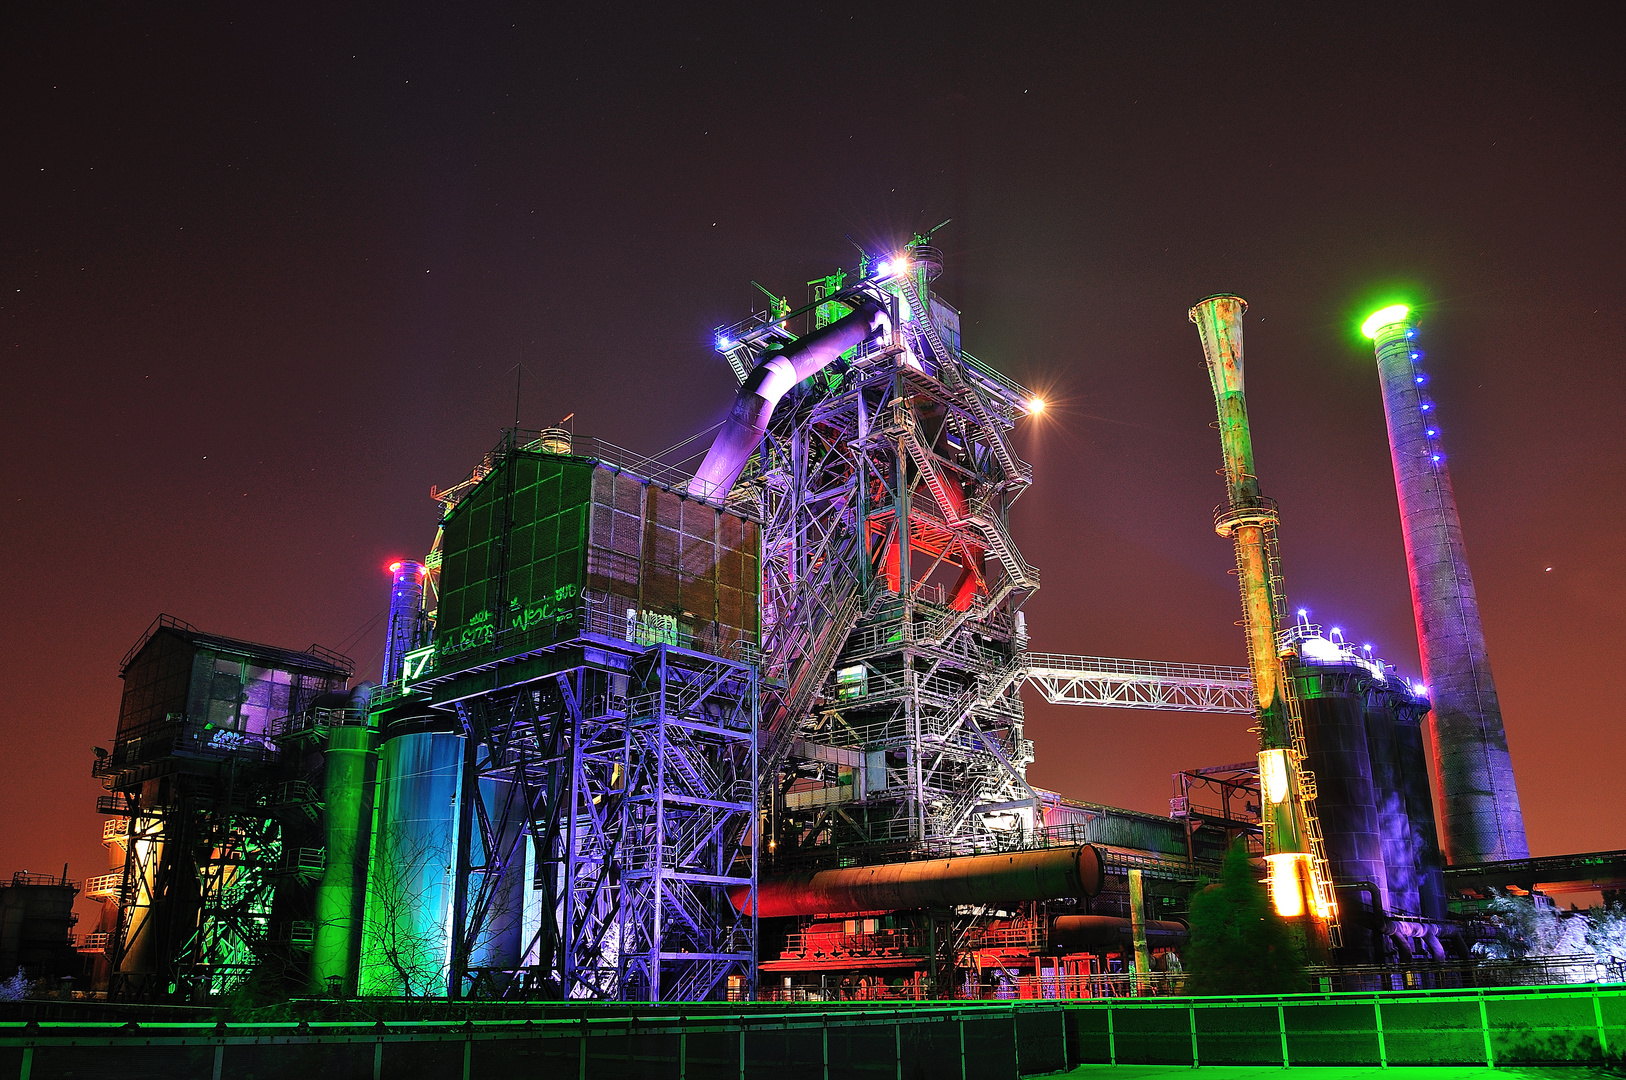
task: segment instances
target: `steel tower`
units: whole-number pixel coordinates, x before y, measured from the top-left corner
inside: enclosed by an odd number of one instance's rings
[[[1406,305],[1391,305],[1371,315],[1362,330],[1374,342],[1388,430],[1422,665],[1433,707],[1427,719],[1437,789],[1442,806],[1441,839],[1447,861],[1452,864],[1527,858],[1528,850],[1522,813],[1450,476],[1441,446],[1433,403],[1426,394],[1415,320]]]
[[[766,857],[776,864],[828,857],[836,847],[862,862],[929,848],[955,853],[1010,844],[1036,827],[1037,796],[1024,777],[1033,747],[1022,735],[1020,602],[1039,586],[1039,573],[1022,558],[1008,532],[1008,508],[1031,482],[1031,470],[1011,449],[1008,432],[1032,407],[1029,393],[960,348],[958,312],[930,292],[943,258],[923,236],[905,250],[810,283],[810,304],[795,312],[784,302],[719,332],[717,344],[742,382],[740,403],[698,476],[705,494],[764,520],[764,728],[761,765]],[[736,481],[728,485],[746,422],[764,434]]]

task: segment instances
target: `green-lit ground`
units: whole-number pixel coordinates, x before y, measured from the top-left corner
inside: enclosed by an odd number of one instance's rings
[[[1496,1078],[1562,1078],[1578,1080],[1583,1078],[1624,1075],[1586,1066],[1534,1066],[1491,1069],[1467,1066],[1411,1066],[1387,1068],[1348,1066],[1299,1067],[1288,1069],[1277,1066],[1208,1066],[1199,1070],[1204,1080],[1381,1080],[1492,1080]],[[1084,1065],[1060,1076],[1085,1080],[1159,1080],[1176,1077],[1191,1078],[1194,1071],[1190,1066],[1155,1065]]]

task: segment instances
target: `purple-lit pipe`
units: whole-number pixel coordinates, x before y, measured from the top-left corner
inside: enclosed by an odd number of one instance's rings
[[[748,375],[732,408],[689,489],[689,495],[721,506],[766,431],[774,409],[786,392],[855,347],[873,341],[891,339],[890,317],[878,303],[866,300],[848,315],[791,343],[786,349],[768,354]]]
[[[424,620],[423,608],[425,567],[420,563],[412,561],[397,561],[389,566],[392,578],[389,618],[381,682],[387,684],[401,680],[403,659],[406,654],[420,647]]]

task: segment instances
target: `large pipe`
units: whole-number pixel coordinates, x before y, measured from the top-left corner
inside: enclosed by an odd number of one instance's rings
[[[781,351],[771,352],[753,369],[740,389],[738,397],[688,490],[691,496],[721,505],[763,437],[777,403],[791,388],[819,371],[850,350],[871,341],[891,339],[891,322],[885,310],[873,300],[864,300],[853,312],[795,341]]]
[[[1524,822],[1474,588],[1464,548],[1461,524],[1431,402],[1423,395],[1415,321],[1407,307],[1398,304],[1374,314],[1362,328],[1374,342],[1386,417],[1422,665],[1433,706],[1426,722],[1442,812],[1442,844],[1448,864],[1528,858]]]
[[[1148,947],[1143,878],[1140,868],[1131,868],[1128,873],[1128,889],[1129,893],[1131,934],[1136,975],[1146,975],[1150,970],[1150,955]]]
[[[1217,408],[1229,507],[1216,517],[1216,531],[1234,541],[1250,666],[1256,693],[1265,854],[1271,869],[1271,894],[1278,913],[1291,919],[1307,911],[1318,920],[1334,919],[1336,910],[1330,885],[1313,852],[1309,825],[1311,812],[1300,776],[1300,754],[1293,740],[1290,688],[1277,646],[1277,604],[1271,555],[1277,518],[1274,504],[1262,496],[1256,474],[1244,388],[1242,317],[1248,306],[1240,296],[1217,295],[1198,302],[1187,315],[1198,328]]]
[[[776,875],[759,881],[756,915],[761,918],[979,905],[997,905],[1059,899],[1083,899],[1098,894],[1102,883],[1101,859],[1092,845],[1069,847]],[[749,888],[730,890],[730,899],[742,913],[749,907]]]
[[[1051,923],[1049,946],[1063,952],[1092,951],[1120,951],[1135,947],[1134,927],[1131,919],[1118,916],[1094,915],[1057,916]],[[1144,920],[1142,942],[1160,947],[1177,944],[1188,937],[1188,928],[1184,922],[1170,920]]]

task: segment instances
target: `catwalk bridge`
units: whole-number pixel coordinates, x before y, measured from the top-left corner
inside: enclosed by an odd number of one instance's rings
[[[1083,705],[1181,712],[1251,715],[1256,709],[1251,675],[1247,667],[1192,665],[1140,660],[1041,653],[1027,653],[1022,676],[1052,704]]]

